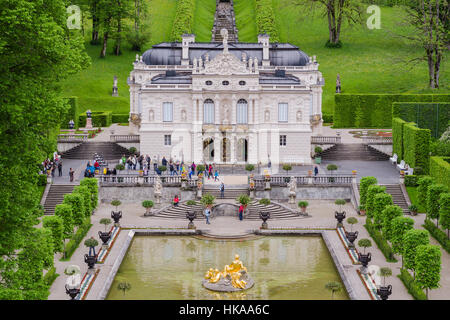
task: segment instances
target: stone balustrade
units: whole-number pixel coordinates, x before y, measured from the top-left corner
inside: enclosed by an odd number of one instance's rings
[[[339,136],[312,136],[311,139],[311,144],[340,144],[341,142],[341,137]]]
[[[300,176],[293,176],[297,181],[297,185],[337,185],[348,186],[352,184],[352,179],[355,177],[351,174],[334,174],[334,175]],[[287,186],[290,180],[291,176],[276,175],[278,176],[270,176],[270,186]],[[259,176],[254,178],[255,183],[255,187],[257,190],[264,189],[266,180],[264,176]]]
[[[392,144],[393,142],[393,138],[391,137],[375,137],[363,136],[362,138],[363,144]]]
[[[63,143],[67,142],[69,143],[80,142],[84,142],[88,140],[88,134],[60,134],[59,136],[58,134],[57,142],[59,143]]]
[[[138,135],[110,135],[110,141],[113,142],[119,143],[136,142],[140,143],[140,136]]]
[[[142,176],[134,174],[118,174],[116,175],[102,175],[98,176],[100,186],[112,186],[117,185],[132,186],[136,185],[154,186],[157,176],[155,175]],[[182,182],[181,180],[181,176],[160,175],[163,186],[181,186]],[[193,187],[197,186],[197,179],[187,179],[187,185]]]

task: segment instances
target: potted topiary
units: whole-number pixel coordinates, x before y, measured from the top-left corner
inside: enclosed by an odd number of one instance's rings
[[[365,205],[360,205],[358,208],[359,211],[358,212],[360,215],[365,216],[366,214],[366,209]]]
[[[111,214],[111,218],[113,218],[115,223],[115,226],[118,227],[120,226],[119,221],[122,217],[122,213],[121,211],[117,211],[119,206],[121,205],[121,201],[119,200],[113,200],[112,202],[111,200],[111,205],[112,205],[116,207],[116,211],[112,211]]]
[[[125,166],[121,163],[117,164],[115,168],[120,175],[120,173],[123,169],[124,170],[125,170]],[[118,182],[123,182],[123,177],[118,177],[118,181],[117,179]]]
[[[111,231],[107,232],[106,230],[107,226],[111,224],[112,223],[111,219],[107,218],[103,218],[101,219],[100,219],[99,223],[105,225],[105,231],[103,232],[100,231],[98,232],[99,236],[102,241],[103,248],[108,246],[107,243],[110,240],[111,236]]]
[[[129,150],[130,154],[134,155],[135,153],[136,155],[137,149],[134,147],[130,147]]]
[[[388,277],[392,276],[392,271],[390,268],[386,267],[382,267],[381,269],[380,267],[379,274],[382,278],[383,276],[383,285],[381,286],[377,289],[377,293],[382,299],[383,300],[387,300],[390,294],[391,295],[392,293],[392,286],[390,285],[386,286],[385,284],[385,280],[387,276]]]
[[[118,210],[118,206],[122,205],[121,204],[121,201],[116,199],[111,201],[111,205],[116,207],[116,211]]]
[[[342,210],[342,206],[346,204],[346,201],[343,199],[337,199],[336,201],[335,199],[335,204],[339,206],[339,212],[340,212],[344,211]]]
[[[350,217],[347,219],[347,223],[350,224],[351,228],[351,230],[350,232],[346,232],[346,236],[349,242],[349,248],[354,248],[354,242],[357,238],[358,234],[358,231],[352,232],[353,224],[355,224],[359,221],[354,217]]]
[[[214,203],[215,197],[209,194],[204,194],[206,195],[203,195],[200,201],[203,206],[207,208],[211,209]]]
[[[298,204],[299,208],[300,207],[303,214],[306,214],[306,208],[308,207],[309,203],[306,201],[299,201]]]
[[[408,208],[411,213],[412,216],[416,216],[418,212],[418,206],[414,205],[416,204],[411,204]]]
[[[190,206],[194,206],[198,203],[194,200],[188,200],[186,203],[186,205]]]
[[[205,170],[205,166],[200,164],[200,166],[199,164],[196,168],[197,172],[197,175],[201,175]]]
[[[287,176],[288,174],[288,173],[291,169],[292,171],[292,166],[289,164],[283,164],[282,168],[283,168],[284,171],[285,169]],[[290,177],[287,177],[284,179],[286,183],[289,183],[290,181]]]
[[[146,200],[142,202],[142,206],[146,209],[146,211],[144,215],[145,216],[149,216],[151,213],[151,209],[154,205],[154,202],[150,200]]]
[[[367,238],[359,240],[358,245],[359,246],[364,248],[364,252],[362,255],[359,251],[358,256],[358,260],[362,265],[361,272],[364,274],[368,273],[367,272],[367,268],[368,264],[371,260],[371,256],[370,252],[367,254],[365,254],[366,247],[367,248],[372,246],[372,245],[371,241],[368,239]]]
[[[262,198],[259,202],[259,204],[266,206],[270,205],[271,202],[270,199],[266,198]]]
[[[246,194],[242,194],[235,200],[239,203],[244,206],[244,213],[248,205],[251,201],[251,198]]]
[[[321,156],[320,156],[323,151],[322,147],[316,146],[314,150],[315,154],[315,162],[316,164],[320,164],[321,162]]]
[[[88,266],[89,270],[93,270],[97,261],[97,256],[95,252],[95,247],[99,244],[97,243],[99,242],[92,237],[84,241],[85,246],[89,248],[89,254],[85,254],[85,262]]]
[[[332,175],[334,170],[335,172],[338,168],[338,166],[334,164],[330,164],[327,166],[327,170],[331,172],[331,176]],[[333,177],[329,177],[328,180],[328,182],[332,183],[335,182],[335,178]]]

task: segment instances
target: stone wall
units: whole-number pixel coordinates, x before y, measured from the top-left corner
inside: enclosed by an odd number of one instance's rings
[[[392,156],[393,149],[392,144],[369,144],[369,146],[377,150],[390,156]]]
[[[57,145],[57,149],[59,153],[62,153],[74,148],[82,144],[80,143],[82,142],[70,142],[72,143],[64,142],[58,142]]]
[[[99,198],[101,202],[105,202],[107,203],[115,199],[119,199],[123,203],[137,202],[141,202],[145,200],[154,200],[154,188],[149,186],[103,186],[99,188]],[[172,201],[175,195],[179,195],[181,197],[181,201],[185,201],[195,199],[196,191],[181,191],[179,187],[163,187],[162,198],[162,202],[168,202]]]
[[[351,199],[352,195],[352,191],[351,186],[298,186],[296,196],[296,201],[317,199],[322,200],[349,199]],[[272,189],[268,191],[256,191],[255,194],[256,198],[269,198],[273,200],[284,200],[289,199],[289,188],[285,187],[272,187]]]

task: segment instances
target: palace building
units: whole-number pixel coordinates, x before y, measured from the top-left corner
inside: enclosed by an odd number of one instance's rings
[[[269,159],[273,163],[311,164],[311,135],[321,133],[322,121],[322,91],[324,81],[315,57],[310,57],[296,46],[286,43],[270,43],[269,35],[259,35],[257,43],[228,42],[228,29],[221,29],[222,42],[217,41],[206,43],[195,42],[195,35],[187,34],[182,36],[182,42],[162,43],[155,45],[136,60],[128,81],[130,88],[130,125],[140,137],[140,151],[144,154],[188,162],[203,162],[221,164],[267,163]]]

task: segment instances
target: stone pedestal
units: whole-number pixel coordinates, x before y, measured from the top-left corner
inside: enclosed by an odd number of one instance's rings
[[[187,189],[187,181],[186,180],[182,180],[181,183],[181,189]]]
[[[189,222],[188,227],[188,229],[196,229],[196,228],[193,222]]]
[[[161,194],[155,194],[155,207],[160,207],[161,205]]]
[[[202,198],[202,189],[198,189],[197,192],[197,198],[200,199]]]
[[[102,244],[102,249],[103,249],[107,250],[109,247],[109,245],[107,244]]]
[[[294,193],[290,193],[289,196],[289,204],[295,204],[296,194]]]
[[[88,268],[87,270],[87,274],[90,275],[94,275],[96,271],[96,269],[94,268]]]
[[[268,229],[268,225],[267,222],[263,222],[261,228],[262,229]]]
[[[115,86],[114,85],[112,91],[112,95],[113,97],[117,97],[119,96],[118,93],[118,88]]]
[[[250,198],[254,199],[255,197],[255,190],[250,190]]]
[[[116,227],[120,228],[120,222],[116,223],[114,223],[114,227]]]
[[[92,122],[92,118],[87,118],[86,121],[86,125],[85,129],[93,129]]]
[[[142,176],[138,176],[137,181],[138,185],[143,185],[144,183],[144,177]]]
[[[270,190],[271,188],[270,181],[266,181],[265,184],[265,190]]]

